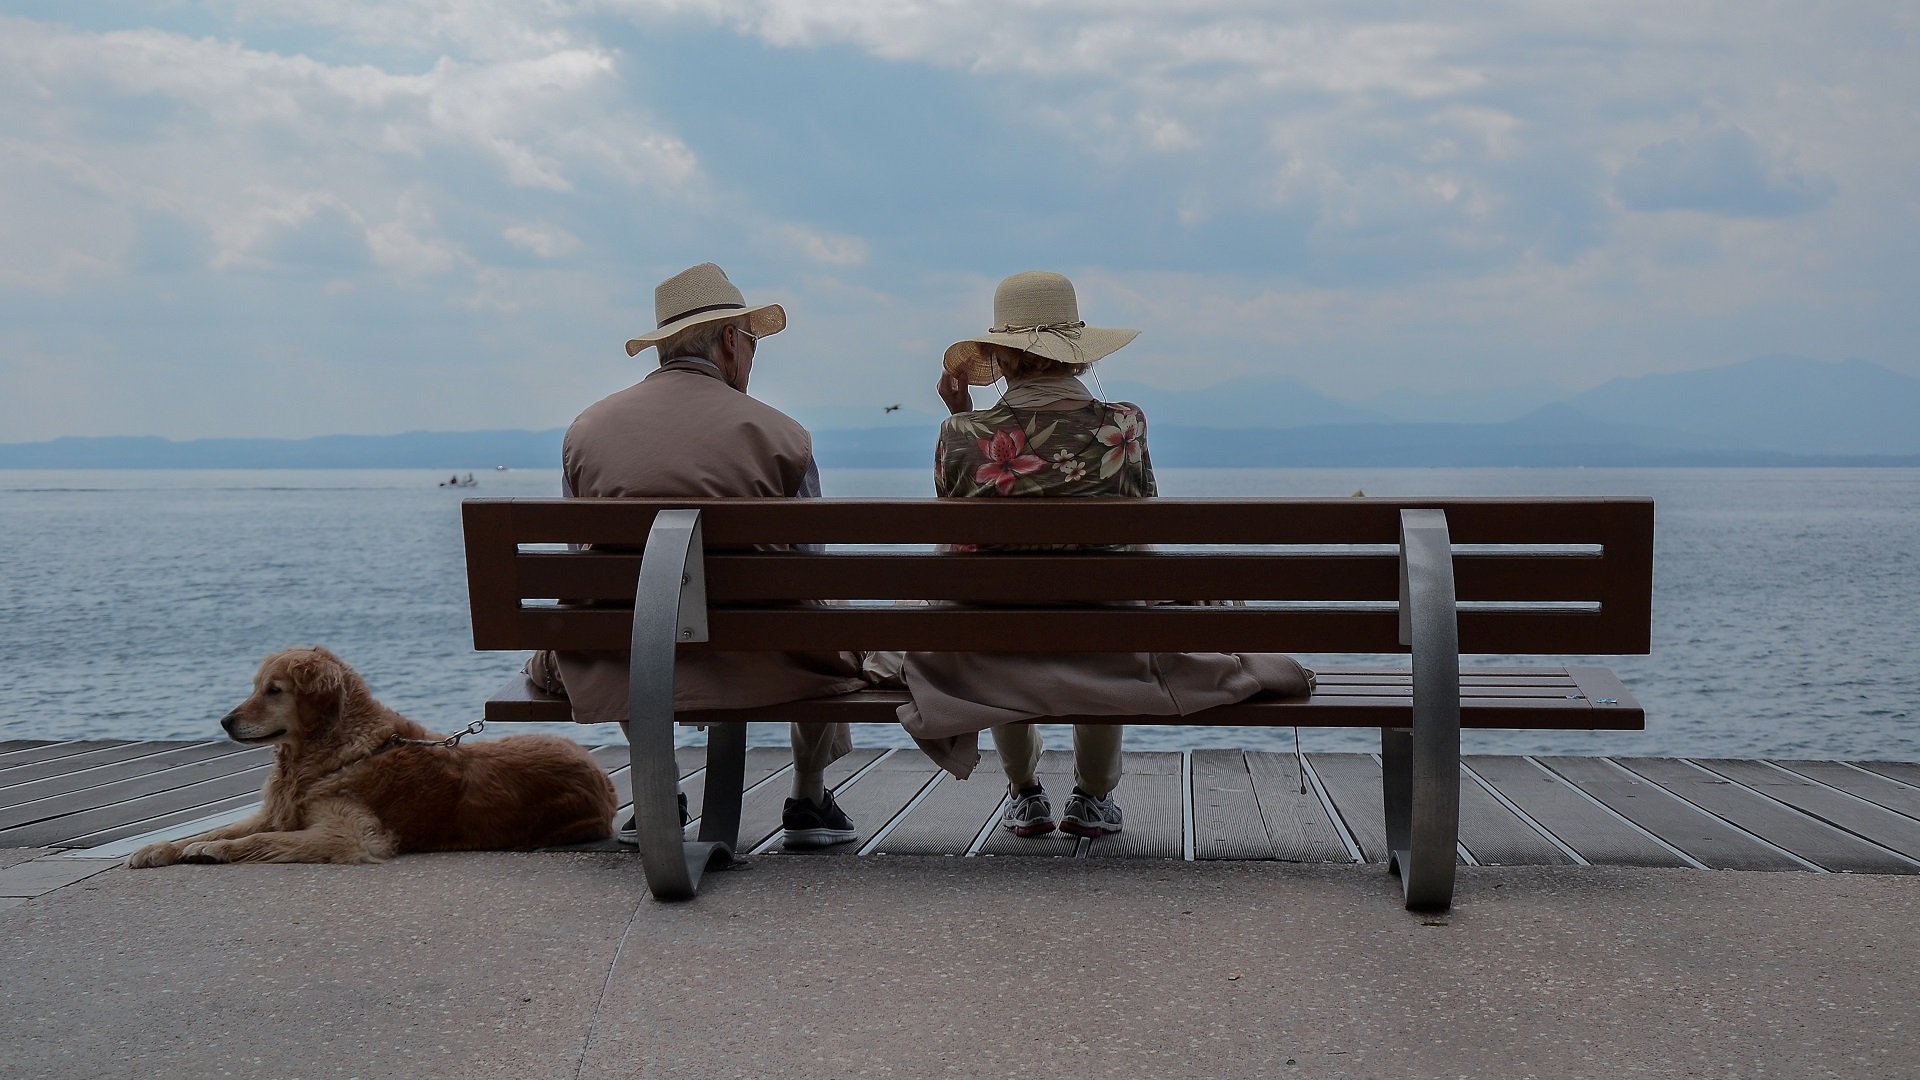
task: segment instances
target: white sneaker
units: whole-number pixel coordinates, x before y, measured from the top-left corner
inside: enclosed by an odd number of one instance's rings
[[[1050,803],[1043,788],[1037,787],[1026,794],[1012,793],[1012,803],[1003,816],[1001,825],[1020,837],[1027,838],[1040,836],[1053,832],[1055,828]]]
[[[1098,797],[1086,792],[1076,785],[1064,807],[1060,827],[1064,831],[1078,836],[1094,837],[1122,831],[1122,811],[1110,796]]]

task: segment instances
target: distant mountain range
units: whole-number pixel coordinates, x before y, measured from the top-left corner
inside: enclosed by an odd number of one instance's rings
[[[1203,389],[1175,390],[1115,380],[1100,387],[1108,398],[1138,402],[1149,416],[1151,454],[1161,466],[1441,466],[1920,465],[1920,380],[1862,360],[1827,363],[1795,357],[1773,356],[1692,372],[1618,379],[1553,402],[1545,384],[1472,395],[1381,394],[1366,405],[1343,402],[1286,377],[1244,377]],[[73,437],[33,443],[0,444],[0,468],[418,468],[557,467],[562,431],[415,432],[385,436],[330,436],[308,439],[206,439],[177,442],[155,437]],[[925,467],[937,414],[905,409],[875,417],[878,408],[795,410],[815,434],[816,455],[824,467]]]
[[[511,468],[553,468],[559,465],[562,429],[538,432],[519,430],[459,432],[416,432],[381,436],[339,435],[302,439],[203,439],[178,442],[157,437],[71,437],[33,443],[0,444],[0,468],[33,469],[92,468],[421,468],[465,470],[505,465]]]

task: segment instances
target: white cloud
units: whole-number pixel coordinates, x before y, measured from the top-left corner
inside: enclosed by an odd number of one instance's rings
[[[511,244],[543,259],[554,259],[570,254],[579,248],[581,243],[578,237],[561,228],[544,224],[510,226],[504,230],[503,237]]]
[[[852,267],[866,263],[868,256],[867,243],[858,237],[832,234],[793,223],[780,223],[771,228],[771,234],[780,244],[816,264],[837,267]]]
[[[1802,212],[1821,205],[1834,194],[1834,181],[1824,176],[1808,177],[1792,164],[1792,154],[1765,152],[1747,131],[1732,126],[1717,126],[1644,147],[1617,173],[1615,189],[1623,204],[1637,210],[1698,210],[1733,216],[1775,216]]]
[[[463,158],[491,162],[497,184],[563,194],[590,178],[645,188],[670,201],[698,177],[698,163],[683,141],[641,119],[618,96],[614,56],[604,50],[571,48],[539,56],[476,62],[441,57],[424,74],[393,73],[368,64],[335,64],[154,30],[90,34],[17,19],[0,19],[0,93],[10,105],[0,131],[9,155],[77,180],[117,215],[144,206],[196,220],[218,240],[211,265],[221,268],[280,261],[266,248],[300,230],[358,231],[378,264],[411,274],[440,272],[461,261],[459,245],[436,232],[432,210],[416,193],[422,175],[458,175]],[[309,236],[311,251],[341,258],[355,243]],[[85,253],[112,263],[126,237]],[[44,211],[5,200],[0,215],[11,217]],[[116,120],[120,113],[153,116],[149,124]]]
[[[0,17],[0,379],[48,388],[0,402],[0,438],[62,433],[79,378],[127,389],[120,413],[98,402],[87,421],[136,431],[164,400],[169,434],[218,433],[225,386],[341,386],[318,431],[350,414],[362,430],[558,422],[633,372],[618,343],[649,313],[651,283],[686,264],[714,257],[753,288],[793,293],[794,327],[774,354],[818,360],[755,375],[796,400],[850,385],[895,399],[926,391],[918,359],[976,326],[999,273],[1042,264],[1073,273],[1095,317],[1148,331],[1121,359],[1196,385],[1244,371],[1281,370],[1348,394],[1548,377],[1567,384],[1783,350],[1913,366],[1920,215],[1910,194],[1920,155],[1911,113],[1920,75],[1903,45],[1920,33],[1920,7],[1888,0],[1833,7],[1781,0],[1539,5],[1510,0],[1403,7],[1249,0],[321,0],[207,0],[194,7],[143,5],[147,24],[103,33]],[[467,399],[436,396],[442,371],[493,364]],[[380,376],[423,396],[396,404],[351,365],[378,359]],[[277,344],[300,326],[298,363]]]

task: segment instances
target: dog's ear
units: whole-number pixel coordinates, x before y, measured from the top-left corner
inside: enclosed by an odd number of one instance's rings
[[[280,655],[280,673],[287,679],[295,693],[315,696],[338,695],[343,687],[342,663],[331,652],[320,648],[289,649]]]
[[[336,711],[344,698],[355,675],[345,662],[325,648],[314,647],[292,650],[280,654],[281,663],[280,672],[288,680],[294,693],[303,701],[311,701],[328,713]]]

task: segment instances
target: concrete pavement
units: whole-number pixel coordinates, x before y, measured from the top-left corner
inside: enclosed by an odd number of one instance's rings
[[[750,869],[711,876],[701,899],[674,907],[646,901],[632,859],[602,852],[409,856],[380,867],[196,866],[102,872],[0,911],[0,1077],[103,1077],[972,1077],[1912,1076],[1920,1072],[1920,878],[1599,868],[1463,868],[1456,909],[1442,919],[1407,914],[1382,868],[1135,860],[756,857]]]

